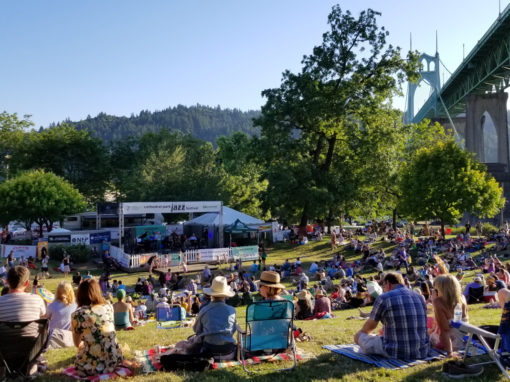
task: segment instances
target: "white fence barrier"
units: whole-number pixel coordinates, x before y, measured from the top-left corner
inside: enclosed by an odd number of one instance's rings
[[[184,261],[188,264],[202,262],[212,262],[225,263],[239,259],[243,261],[251,260],[255,260],[259,258],[257,246],[253,246],[226,248],[217,248],[197,249],[187,250],[180,255],[179,253],[162,254],[152,253],[132,255],[124,253],[120,248],[110,245],[110,255],[125,268],[138,268],[143,266],[148,262],[149,258],[155,255],[158,256],[160,267],[176,266],[180,264]]]

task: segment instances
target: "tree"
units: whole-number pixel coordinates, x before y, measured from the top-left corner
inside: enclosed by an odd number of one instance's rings
[[[73,184],[91,202],[104,200],[104,194],[106,190],[109,173],[107,152],[100,140],[91,136],[89,132],[75,130],[73,126],[65,124],[57,127],[46,129],[41,132],[32,131],[26,135],[22,143],[18,147],[11,161],[13,171],[23,171],[33,169],[42,169],[53,173],[64,178]]]
[[[26,129],[34,125],[29,119],[30,115],[26,115],[20,120],[16,113],[10,115],[5,111],[0,114],[0,179],[6,178],[8,175],[9,161],[19,144],[22,140]]]
[[[37,170],[24,173],[8,180],[0,185],[0,222],[5,224],[12,220],[18,220],[23,222],[28,230],[33,222],[39,225],[41,237],[44,224],[50,232],[54,222],[63,220],[65,216],[84,211],[86,204],[82,195],[68,182],[52,173]]]
[[[465,212],[471,213],[481,217],[494,217],[504,205],[505,201],[502,195],[502,189],[491,175],[487,174],[485,166],[474,159],[474,155],[462,149],[452,138],[444,142],[437,142],[430,147],[424,148],[418,151],[404,168],[400,185],[401,190],[400,207],[403,212],[416,219],[438,219],[441,223],[442,234],[445,234],[444,228],[445,224],[456,224]]]
[[[376,19],[380,14],[370,9],[362,12],[356,20],[347,10],[344,14],[339,6],[335,6],[327,19],[331,29],[323,35],[323,44],[314,48],[312,54],[304,57],[302,71],[297,75],[285,70],[280,88],[264,90],[262,94],[268,99],[255,123],[262,127],[262,149],[267,160],[268,202],[274,210],[285,211],[290,215],[300,214],[300,226],[304,227],[310,217],[325,214],[331,216],[355,200],[362,185],[359,176],[359,157],[355,157],[365,123],[369,116],[386,112],[390,106],[389,101],[393,96],[400,93],[401,84],[407,74],[414,80],[418,63],[415,55],[411,54],[408,60],[401,58],[400,49],[386,44],[387,31],[377,26]]]
[[[244,213],[264,219],[269,217],[267,213],[264,213],[262,206],[262,197],[267,188],[267,180],[261,179],[263,167],[257,151],[257,138],[251,137],[241,132],[237,132],[228,137],[223,136],[217,139],[218,149],[216,153],[217,164],[222,167],[224,171],[224,175],[221,181],[222,200],[231,207]]]

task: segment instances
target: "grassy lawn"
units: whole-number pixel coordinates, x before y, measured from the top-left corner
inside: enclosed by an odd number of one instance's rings
[[[241,367],[235,367],[201,373],[183,371],[176,373],[166,373],[160,372],[145,376],[140,374],[134,378],[138,381],[206,381],[210,380],[239,381],[245,380],[266,381],[299,381],[322,380],[349,381],[437,381],[450,380],[441,373],[442,361],[398,371],[389,371],[357,362],[322,349],[322,345],[331,344],[345,344],[352,343],[354,334],[362,325],[363,321],[346,318],[356,314],[357,310],[334,311],[335,318],[326,320],[312,321],[297,321],[295,325],[312,335],[313,341],[297,344],[304,352],[313,354],[313,358],[298,362],[298,366],[291,372],[275,372],[279,365],[266,363],[253,368],[261,373],[248,375]],[[171,330],[157,330],[154,322],[133,331],[119,331],[116,338],[123,348],[126,358],[132,358],[135,350],[144,350],[155,346],[172,344],[187,337],[192,334],[192,330],[187,328]],[[291,247],[287,244],[279,244],[268,250],[267,264],[282,263],[288,258],[292,262],[301,257],[303,269],[307,270],[311,262],[330,259],[333,255],[328,239],[321,242],[312,242],[304,246]],[[74,348],[49,351],[46,354],[49,364],[47,373],[35,380],[40,381],[63,381],[71,379],[60,374],[62,368],[72,365],[75,353]],[[484,310],[481,305],[470,305],[470,322],[476,325],[499,323],[501,313],[499,309]],[[476,379],[482,381],[503,381],[504,378],[496,366],[486,366],[484,374]],[[128,287],[133,287],[138,277],[146,274],[114,273],[111,278],[123,281]],[[44,280],[45,287],[54,290],[63,277],[52,272],[53,279]],[[245,306],[237,308],[239,322],[244,326]],[[359,257],[350,251],[341,249],[348,259],[355,259]],[[387,243],[379,242],[376,246],[382,246],[389,251],[393,248]],[[469,282],[475,272],[469,272],[462,284]],[[91,272],[95,275],[101,274],[98,270]],[[370,307],[363,309],[368,312]],[[290,280],[285,281],[290,285]]]

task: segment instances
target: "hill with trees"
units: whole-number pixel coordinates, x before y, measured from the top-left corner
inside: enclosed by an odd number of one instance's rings
[[[219,136],[229,136],[233,133],[239,131],[251,135],[259,135],[259,129],[254,127],[252,119],[260,115],[260,111],[242,111],[238,109],[222,109],[218,106],[214,108],[208,106],[198,105],[190,107],[179,105],[164,110],[151,112],[146,110],[142,111],[137,115],[132,115],[128,117],[121,117],[100,113],[95,117],[88,116],[85,120],[75,122],[67,120],[65,123],[72,125],[78,130],[87,130],[105,142],[120,141],[132,136],[139,137],[149,132],[156,133],[163,129],[182,132],[187,135],[214,143]],[[58,125],[52,124],[50,128]]]

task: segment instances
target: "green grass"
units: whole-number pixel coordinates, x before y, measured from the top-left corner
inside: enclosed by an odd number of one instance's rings
[[[364,322],[359,320],[347,320],[348,317],[356,314],[357,310],[335,311],[335,319],[312,321],[297,321],[296,325],[313,336],[313,341],[296,344],[305,351],[313,354],[313,358],[298,362],[298,366],[291,372],[274,372],[278,365],[267,363],[254,367],[260,373],[248,375],[241,367],[237,367],[200,373],[184,371],[175,373],[160,372],[145,376],[140,374],[133,379],[137,381],[219,381],[242,381],[246,380],[265,381],[299,381],[322,380],[347,381],[443,381],[450,380],[442,375],[441,368],[444,361],[414,367],[406,370],[390,371],[374,367],[343,357],[322,349],[322,345],[331,344],[352,344],[354,335]],[[187,328],[171,330],[157,330],[154,322],[133,331],[121,331],[117,333],[117,338],[124,350],[126,358],[132,358],[135,350],[143,350],[159,345],[169,345],[186,338],[192,334],[192,330]],[[329,260],[333,255],[328,239],[321,242],[312,242],[304,246],[291,247],[287,244],[278,244],[269,250],[267,264],[282,263],[288,257],[292,263],[299,256],[306,270],[312,261]],[[53,350],[46,353],[49,364],[47,373],[35,380],[39,381],[67,381],[71,379],[60,374],[62,368],[72,365],[75,353],[74,347],[65,349]],[[499,309],[484,310],[482,304],[470,306],[469,314],[471,323],[478,325],[499,323],[501,313]],[[475,379],[478,381],[501,381],[505,380],[500,371],[494,366],[485,366],[486,370],[482,376]],[[140,274],[114,273],[111,278],[122,280],[129,287],[133,286]],[[53,278],[44,281],[46,288],[54,290],[63,277],[52,272]],[[245,306],[237,308],[239,322],[243,325],[245,317]],[[350,251],[341,249],[350,261],[360,257]],[[391,244],[380,242],[376,246],[381,246],[391,251]],[[469,272],[463,283],[469,282],[475,272]],[[98,270],[91,272],[95,275],[101,274]],[[363,310],[367,312],[371,309],[367,307]],[[284,280],[290,286],[290,280]]]

